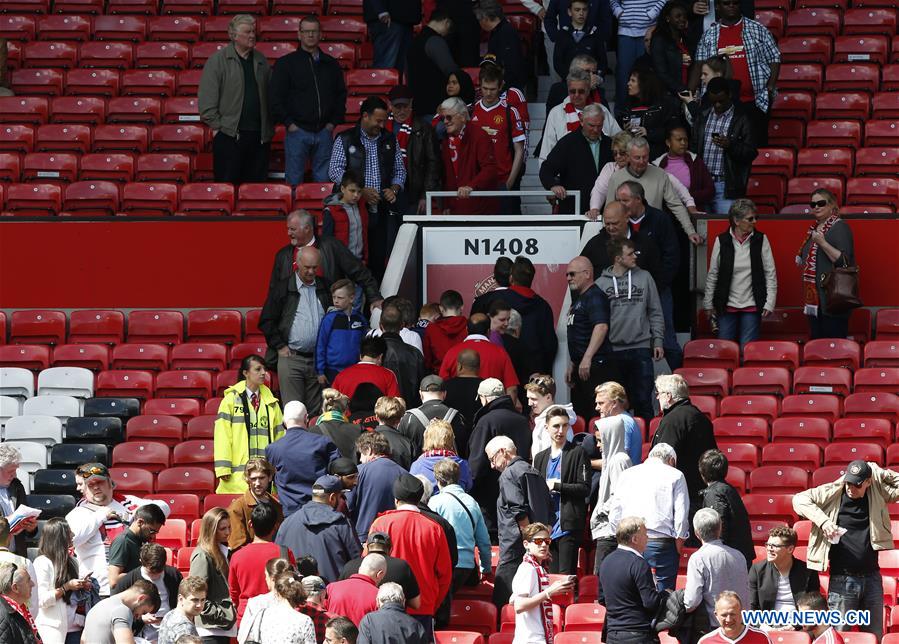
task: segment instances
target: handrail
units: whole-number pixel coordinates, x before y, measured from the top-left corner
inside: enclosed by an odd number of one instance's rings
[[[506,197],[510,196],[529,197],[555,197],[554,192],[546,190],[479,190],[470,192],[470,197]],[[433,216],[432,207],[432,199],[435,197],[457,197],[457,191],[428,191],[426,194],[426,216]],[[574,213],[560,213],[563,214],[583,214],[580,210],[580,191],[573,190],[568,194],[575,199]]]

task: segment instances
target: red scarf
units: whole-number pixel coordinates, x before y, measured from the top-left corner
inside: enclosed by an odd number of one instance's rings
[[[570,100],[564,104],[564,109],[566,120],[566,127],[568,132],[575,132],[580,126],[579,112]]]
[[[436,457],[450,458],[457,457],[457,453],[453,450],[439,449],[433,450],[428,450],[422,453],[422,457]]]
[[[546,644],[553,644],[554,640],[553,614],[551,601],[547,599],[541,602],[541,610]],[[542,564],[529,554],[525,554],[523,558],[523,563],[526,563],[534,567],[538,578],[538,593],[545,591],[549,585],[549,580],[548,575]]]
[[[31,615],[26,606],[17,602],[6,594],[3,594],[2,597],[10,606],[13,610],[25,619],[33,632],[37,642],[42,642],[42,641]]]
[[[388,121],[388,129],[394,133],[397,141],[397,144],[400,149],[404,163],[408,170],[407,149],[412,130],[412,123],[400,123],[391,115]]]
[[[817,256],[819,247],[817,243],[811,241],[802,274],[805,309],[806,314],[817,316],[818,312],[819,300],[817,288]],[[827,218],[823,223],[821,232],[824,236],[840,218],[835,214]],[[802,249],[816,231],[819,224],[815,223],[810,227],[796,260],[801,261],[801,253]]]

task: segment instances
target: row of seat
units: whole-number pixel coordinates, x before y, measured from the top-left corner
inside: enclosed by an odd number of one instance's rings
[[[824,93],[793,89],[779,92],[772,105],[772,118],[777,119],[791,118],[805,121],[834,119],[839,120],[868,120],[872,116],[873,102],[871,93],[867,91],[858,91],[853,89],[828,91]],[[884,93],[878,99],[878,118],[886,119],[895,116],[895,106],[889,92],[896,90],[895,77],[891,75],[883,84]],[[895,65],[888,65],[889,71],[893,72]],[[772,133],[769,127],[769,134],[778,135],[776,128]]]
[[[867,92],[877,92],[881,88],[881,66],[886,60],[887,56],[885,50],[886,40],[880,37],[855,38],[849,37],[851,41],[862,41],[859,47],[866,48],[873,43],[882,45],[884,49],[871,47],[873,54],[844,54],[855,56],[862,55],[876,58],[876,62],[838,62],[829,64],[807,63],[783,63],[780,68],[777,83],[778,89],[783,91],[802,90],[817,92],[861,90]],[[889,84],[894,83],[894,78],[890,78]],[[896,70],[891,70],[893,76]]]
[[[784,41],[797,37],[823,35],[835,37],[839,34],[850,35],[882,34],[888,37],[894,36],[896,32],[897,17],[895,6],[879,7],[858,7],[840,10],[834,8],[831,2],[831,6],[810,8],[806,7],[787,11],[779,8],[757,10],[755,18],[770,30],[777,41],[782,56],[792,48],[784,46]]]
[[[692,368],[715,367],[731,371],[740,366],[749,367],[782,367],[794,370],[800,366],[837,366],[854,370],[861,366],[872,367],[884,366],[892,368],[899,365],[899,309],[881,309],[876,317],[875,328],[878,340],[874,343],[865,343],[864,350],[856,340],[835,338],[811,340],[801,345],[794,341],[779,341],[759,340],[750,342],[741,348],[736,342],[714,338],[688,341],[684,347],[684,359],[683,366]]]
[[[747,185],[747,197],[755,201],[756,205],[769,207],[772,211],[780,212],[785,205],[798,205],[807,204],[809,195],[820,189],[827,189],[834,194],[839,205],[874,206],[880,205],[890,208],[893,213],[899,210],[899,180],[887,177],[859,177],[844,179],[842,177],[828,176],[795,177],[788,180],[778,175],[751,175]]]
[[[731,373],[724,369],[714,368],[680,368],[674,372],[683,376],[690,386],[690,391],[694,393],[721,396],[751,394],[771,394],[784,397],[789,394],[828,393],[846,396],[853,392],[883,392],[899,394],[899,367],[877,367],[857,369],[854,374],[850,370],[840,367],[829,367],[811,366],[797,368],[794,372],[782,367],[744,367],[736,369]]]
[[[899,147],[863,147],[859,149],[854,147],[806,147],[797,151],[791,148],[762,148],[752,165],[752,173],[757,176],[761,174],[774,174],[789,179],[795,176],[826,176],[831,175],[839,177],[870,176],[895,177],[899,166]]]

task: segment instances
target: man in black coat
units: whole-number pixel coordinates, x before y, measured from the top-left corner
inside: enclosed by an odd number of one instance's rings
[[[662,279],[664,284],[670,282],[670,277],[665,277],[662,273],[661,255],[657,246],[651,238],[642,233],[633,230],[629,223],[627,213],[623,205],[617,201],[608,202],[603,211],[603,227],[601,231],[589,240],[582,251],[582,255],[590,260],[594,268],[594,275],[598,275],[613,264],[613,258],[609,257],[607,247],[609,241],[615,239],[630,239],[634,244],[638,255],[637,266],[649,272],[657,284]]]
[[[380,320],[381,336],[386,344],[386,351],[382,360],[382,366],[391,370],[396,376],[401,394],[408,407],[413,407],[419,404],[418,386],[426,373],[422,351],[402,340],[400,333],[403,327],[403,317],[399,308],[393,305],[388,305],[383,309]]]
[[[753,565],[749,572],[750,596],[750,610],[773,610],[778,596],[779,579],[788,576],[793,602],[797,601],[800,595],[806,592],[817,592],[820,588],[819,575],[817,571],[808,569],[806,562],[795,558],[793,553],[797,543],[797,532],[791,528],[786,526],[778,526],[769,531],[766,546],[766,559]]]
[[[507,85],[525,91],[529,77],[527,64],[523,54],[522,43],[517,31],[505,17],[501,5],[495,0],[482,0],[478,5],[475,13],[482,30],[489,34],[487,53],[495,56],[498,63],[503,69]]]
[[[445,420],[451,424],[456,442],[456,451],[461,457],[466,458],[468,454],[468,432],[466,428],[466,420],[459,411],[445,404],[446,390],[443,379],[436,375],[429,375],[422,378],[418,390],[422,403],[418,408],[407,409],[398,427],[398,431],[411,440],[418,454],[422,452],[424,432],[431,420],[438,419]]]
[[[316,182],[327,182],[334,126],[344,123],[346,90],[343,73],[337,60],[320,50],[321,26],[316,16],[310,15],[302,18],[299,27],[299,49],[278,59],[274,65],[270,86],[270,102],[273,119],[287,128],[285,140],[285,181],[292,186],[303,183],[306,160],[311,154],[312,162],[312,179]]]
[[[410,88],[403,85],[393,87],[388,96],[392,119],[389,123],[396,137],[405,162],[407,173],[405,188],[407,207],[406,215],[424,214],[426,210],[425,194],[429,191],[439,190],[443,174],[443,163],[435,133],[429,122],[419,116],[413,116],[413,94]]]
[[[726,545],[737,550],[743,554],[749,567],[755,559],[755,553],[748,513],[738,490],[725,481],[728,469],[728,460],[720,450],[709,450],[700,457],[699,472],[707,487],[701,491],[702,507],[715,509],[722,521],[721,541]]]
[[[588,104],[580,114],[581,127],[561,138],[551,151],[539,169],[540,181],[544,188],[553,192],[558,200],[563,200],[559,208],[562,213],[574,213],[574,199],[567,196],[570,191],[580,191],[580,212],[575,214],[582,214],[589,209],[590,193],[601,169],[612,159],[611,139],[603,135],[604,113],[598,104]]]
[[[459,69],[457,62],[454,58],[447,41],[448,35],[453,31],[454,23],[446,10],[439,7],[433,11],[427,24],[423,26],[421,31],[413,40],[409,51],[407,81],[413,94],[415,111],[423,117],[432,116],[437,113],[439,105],[446,96],[446,80],[450,73]],[[465,3],[455,2],[452,4],[462,7]],[[478,64],[476,59],[471,66]],[[479,29],[475,23],[474,30]]]
[[[690,500],[690,521],[701,504],[700,491],[704,486],[699,469],[700,457],[708,450],[716,450],[717,446],[711,422],[706,415],[690,402],[688,385],[682,375],[660,375],[656,380],[657,398],[664,414],[652,441],[652,446],[665,443],[671,446],[677,455],[676,466],[685,476]]]

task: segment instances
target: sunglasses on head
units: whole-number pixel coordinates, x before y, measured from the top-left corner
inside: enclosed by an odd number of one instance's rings
[[[827,200],[818,200],[814,201],[811,201],[809,204],[810,208],[814,209],[815,208],[822,208],[827,206],[828,204]]]
[[[84,478],[95,475],[107,476],[107,472],[105,468],[101,468],[98,466],[83,466],[77,470],[77,473]]]

